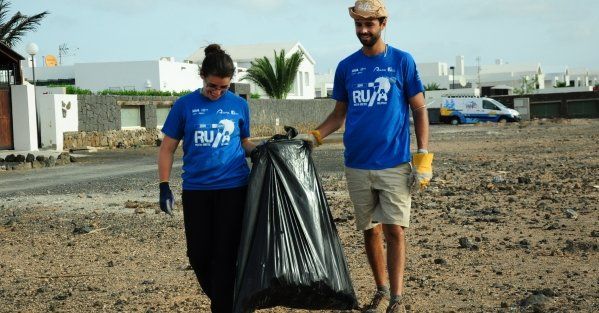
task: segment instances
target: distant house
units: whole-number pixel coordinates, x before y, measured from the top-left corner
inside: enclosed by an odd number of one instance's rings
[[[334,78],[334,74],[332,70],[328,70],[330,71],[326,73],[319,73],[315,74],[315,81],[316,85],[315,89],[316,97],[319,98],[330,98],[332,95]]]
[[[304,58],[298,69],[294,86],[287,98],[290,99],[313,99],[315,96],[315,61],[305,48],[298,42],[285,43],[256,44],[248,45],[226,45],[222,47],[231,57],[237,65],[238,71],[236,79],[241,80],[244,75],[244,71],[251,67],[251,62],[258,58],[268,57],[271,61],[274,56],[275,51],[278,52],[284,49],[287,57],[299,50],[303,52]],[[188,60],[200,65],[204,58],[204,48],[202,47],[189,56]],[[263,97],[267,96],[262,90],[252,83],[248,81],[243,82],[250,83],[251,93],[258,93]]]
[[[196,64],[183,62],[176,62],[173,57],[163,57],[158,60],[140,61],[77,63],[69,66],[35,67],[36,80],[40,86],[49,83],[60,83],[73,84],[80,88],[88,89],[94,92],[105,90],[127,90],[144,91],[148,90],[173,91],[195,90],[203,85],[198,73],[199,69]],[[25,78],[29,80],[32,78],[32,69],[27,62],[22,62]]]

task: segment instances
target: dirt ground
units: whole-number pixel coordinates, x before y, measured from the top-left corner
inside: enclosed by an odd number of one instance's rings
[[[408,258],[406,273],[406,293],[410,312],[596,312],[599,305],[599,120],[551,120],[505,124],[493,124],[431,127],[431,149],[435,154],[433,183],[425,193],[414,194],[411,226],[407,232]],[[177,210],[174,219],[156,212],[156,185],[138,183],[139,188],[121,188],[111,191],[101,189],[75,193],[53,191],[4,195],[0,197],[0,312],[209,312],[209,301],[201,292],[186,259],[181,211]],[[361,305],[367,303],[373,291],[373,282],[363,249],[361,234],[355,230],[351,207],[342,171],[324,169],[320,172],[348,262],[355,290]],[[340,143],[322,147],[322,155],[338,163],[343,154]],[[291,312],[285,308],[275,308],[259,312]]]

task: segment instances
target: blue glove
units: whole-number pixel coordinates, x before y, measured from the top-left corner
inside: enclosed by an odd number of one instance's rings
[[[161,182],[159,186],[160,190],[160,196],[159,201],[160,205],[160,209],[167,214],[168,214],[173,217],[173,213],[172,211],[174,204],[174,199],[168,182]]]

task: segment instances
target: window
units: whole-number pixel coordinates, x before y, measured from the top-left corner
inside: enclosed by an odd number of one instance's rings
[[[299,87],[299,96],[303,96],[304,94],[304,82],[302,72],[298,72],[297,74]]]
[[[140,106],[121,106],[121,128],[133,128],[142,126],[141,120],[141,110]]]
[[[163,126],[170,111],[171,107],[162,107],[160,106],[156,108],[157,121],[157,125],[160,129]]]
[[[304,75],[304,81],[306,86],[309,86],[310,84],[309,76],[309,72],[305,72]]]
[[[483,109],[492,110],[499,110],[499,109],[496,105],[491,102],[487,100],[483,100]]]

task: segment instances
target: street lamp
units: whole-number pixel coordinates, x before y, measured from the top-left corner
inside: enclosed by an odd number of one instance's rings
[[[450,66],[450,70],[452,71],[452,85],[450,89],[454,89],[455,83],[455,78],[454,71],[455,73],[455,68],[454,66]]]
[[[34,57],[39,51],[39,47],[34,43],[29,43],[26,48],[27,53],[31,56],[32,68],[33,83],[34,89],[34,94],[33,94],[36,111],[37,136],[38,142],[38,148],[41,148],[41,125],[40,120],[39,109],[37,106],[36,95],[36,91],[35,66],[35,62]]]
[[[26,48],[27,53],[31,56],[32,67],[33,79],[33,84],[35,87],[36,82],[35,77],[35,64],[34,57],[39,51],[39,47],[34,43],[29,43]]]

